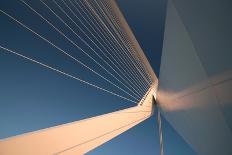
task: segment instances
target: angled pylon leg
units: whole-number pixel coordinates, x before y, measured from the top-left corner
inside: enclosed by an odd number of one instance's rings
[[[29,133],[1,140],[0,143],[0,155],[49,155],[53,154],[72,155],[72,154],[79,155],[83,154],[99,146],[143,121],[151,116],[153,112],[153,94],[157,88],[154,86],[152,86],[144,97],[137,106],[130,108],[106,114],[62,125],[50,128]]]

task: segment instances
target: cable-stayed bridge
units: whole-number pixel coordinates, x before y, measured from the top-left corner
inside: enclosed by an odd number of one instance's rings
[[[232,89],[231,80],[232,74],[231,47],[231,4],[228,0],[215,1],[207,0],[203,1],[189,0],[169,0],[167,6],[164,37],[159,79],[156,76],[144,53],[133,34],[114,0],[41,0],[37,1],[19,0],[5,6],[7,2],[1,3],[0,16],[3,27],[1,27],[0,52],[1,64],[8,64],[4,58],[10,61],[10,67],[16,68],[23,64],[33,71],[37,66],[41,80],[36,81],[41,84],[48,73],[54,74],[52,80],[57,84],[56,78],[65,79],[67,83],[78,84],[84,90],[76,93],[80,98],[75,104],[85,103],[90,98],[90,94],[99,94],[98,99],[104,96],[111,96],[111,101],[126,104],[123,110],[119,109],[98,114],[76,120],[68,121],[68,123],[39,130],[30,130],[31,132],[11,137],[7,135],[0,140],[0,154],[84,154],[108,141],[152,116],[156,100],[158,110],[157,117],[160,139],[160,154],[171,153],[167,151],[171,137],[165,137],[167,141],[163,140],[161,121],[161,114],[197,155],[232,155],[232,146],[231,95]],[[11,95],[15,99],[17,95],[2,84],[2,97]],[[7,76],[10,80],[3,79],[6,75],[10,75],[4,67],[0,66],[3,73],[0,77],[1,81],[9,81],[15,84],[11,76]],[[91,110],[102,108],[100,104],[91,105]],[[22,121],[11,128],[19,126],[24,122]],[[33,100],[40,100],[40,98],[32,96]],[[15,71],[20,75],[27,74]],[[177,154],[187,154],[181,153],[182,147]],[[85,87],[92,88],[87,91]],[[17,98],[20,102],[22,98]],[[49,91],[45,93],[50,95]]]
[[[118,8],[114,1],[102,1],[96,0],[90,1],[86,0],[76,1],[66,0],[54,1],[45,1],[41,0],[39,3],[56,21],[50,19],[42,13],[40,9],[36,9],[33,3],[28,1],[20,0],[19,2],[33,16],[39,17],[42,23],[53,30],[61,37],[82,54],[85,58],[81,58],[73,54],[73,51],[62,48],[62,46],[54,42],[47,34],[41,33],[5,10],[0,10],[2,16],[7,17],[9,21],[28,32],[37,39],[42,41],[56,50],[56,52],[61,54],[68,59],[83,67],[94,75],[116,88],[115,91],[97,84],[93,81],[89,81],[75,75],[71,74],[64,70],[25,54],[19,49],[14,49],[10,47],[10,43],[6,46],[0,44],[1,52],[11,55],[29,63],[40,65],[42,69],[50,70],[57,73],[58,75],[73,79],[86,85],[93,87],[98,91],[102,91],[109,94],[130,102],[134,103],[134,107],[74,122],[13,137],[1,140],[0,145],[0,154],[82,154],[86,153],[148,118],[153,114],[154,102],[154,96],[156,96],[158,81],[156,76],[147,59]],[[85,62],[86,58],[96,67],[92,67]],[[66,28],[60,28],[61,25]],[[60,25],[55,23],[58,21]]]

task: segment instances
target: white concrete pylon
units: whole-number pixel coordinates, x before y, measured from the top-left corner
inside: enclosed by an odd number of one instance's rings
[[[9,138],[0,141],[0,155],[13,155],[17,154],[28,155],[44,155],[59,154],[66,155],[64,154],[73,155],[71,154],[80,155],[86,153],[91,150],[99,146],[131,128],[136,125],[145,120],[151,116],[153,112],[153,93],[156,92],[157,85],[153,85],[148,91],[144,97],[137,106],[130,108],[106,114],[62,125],[33,132]]]

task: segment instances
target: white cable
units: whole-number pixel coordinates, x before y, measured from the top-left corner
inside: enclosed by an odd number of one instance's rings
[[[117,32],[116,25],[114,25],[113,20],[107,16],[104,10],[105,10],[105,7],[104,6],[102,7],[99,5],[97,1],[94,2],[97,4],[97,5],[100,11],[99,14],[100,16],[100,14],[104,16],[103,18],[105,18],[108,22],[110,26],[114,31],[115,33],[124,45],[124,47],[126,47],[128,52],[126,52],[126,53],[129,59],[130,57],[132,61],[133,59],[135,63],[138,68],[138,70],[140,70],[142,77],[141,81],[142,80],[146,80],[144,81],[151,84],[151,82],[146,79],[148,78],[143,75],[145,75],[143,71],[141,69],[135,58],[133,57],[132,52],[130,49],[130,46],[127,45],[123,39],[122,34],[121,36],[118,30]],[[140,77],[141,79],[141,76],[137,76]],[[130,56],[131,54],[132,56],[132,57]],[[127,54],[128,53],[130,54]]]
[[[24,1],[23,0],[19,0],[22,2],[31,10],[39,16],[46,22],[51,26],[59,33],[67,39],[66,35],[63,34],[65,33],[63,33],[50,22],[44,17],[40,14],[28,4]],[[123,89],[117,85],[113,83],[113,82],[99,74],[100,73],[97,73],[91,69],[91,71],[92,71],[99,76],[108,82],[124,92],[125,93],[132,97],[133,98],[137,100],[139,99],[135,97]],[[69,42],[71,39],[68,38]]]
[[[110,52],[109,51],[96,37],[82,21],[73,11],[67,4],[65,1],[61,0],[70,11],[80,22],[94,38],[103,48],[113,59],[112,61],[102,50],[101,48],[100,50],[100,47],[96,45],[96,43],[92,41],[102,53],[117,69],[122,75],[126,76],[121,70],[121,68],[124,72],[125,71],[123,67],[121,67],[119,68],[115,63],[116,62],[117,64],[117,62]],[[84,32],[83,31],[70,16],[69,17],[75,24],[76,25],[77,25],[79,29],[81,29],[82,32],[89,38],[87,34]],[[116,72],[113,68],[113,67],[109,66],[120,76],[122,76]],[[98,34],[98,32],[97,34],[95,30],[94,32],[102,39]],[[81,15],[84,19],[85,21],[87,20],[83,17],[82,13]],[[73,4],[70,0],[70,2],[73,7]],[[65,14],[68,16],[66,12]],[[109,48],[108,45],[107,48]],[[114,59],[114,62],[113,61]]]
[[[105,24],[102,20],[99,15],[93,8],[88,1],[84,0],[89,7],[94,13],[103,24],[109,31],[113,38],[115,38],[115,39],[122,47],[123,44],[124,46],[127,50],[129,53],[130,51],[128,49],[128,48],[124,43],[120,37],[117,37],[120,39],[118,40],[116,39],[115,37]],[[141,74],[144,79],[148,84],[148,85],[150,84],[138,68],[136,64],[130,59],[128,60],[131,60],[132,63],[135,68],[139,73],[140,74]],[[111,26],[111,28],[115,30],[115,29],[111,24],[109,21],[109,19],[105,18]],[[129,59],[130,57],[128,55],[128,54],[123,47],[121,48],[124,49],[125,53],[126,54]],[[97,4],[99,3],[96,3],[99,9],[102,11],[101,7]],[[120,40],[122,43],[122,45],[119,43],[119,41]],[[117,32],[116,33],[117,35]]]
[[[158,117],[157,118],[159,130],[160,142],[160,155],[164,155],[163,141],[162,125],[161,118],[160,110],[158,108],[158,115],[157,113]]]
[[[16,55],[20,57],[30,61],[34,63],[38,64],[49,69],[57,72],[71,78],[79,81],[86,84],[101,90],[116,96],[126,100],[130,101],[134,103],[138,103],[137,102],[127,98],[118,94],[101,87],[100,87],[96,85],[81,79],[77,77],[64,72],[60,70],[43,63],[28,57],[23,55],[19,53],[4,47],[0,45],[0,48],[8,52]]]
[[[61,21],[62,21],[62,23],[66,26],[79,38],[93,51],[96,55],[98,55],[96,51],[91,48],[86,42],[86,41],[83,40],[71,27],[62,20],[62,18],[59,18],[61,17],[57,15],[47,4],[40,0],[56,17]],[[90,58],[98,65],[103,69],[109,74],[113,77],[118,81],[122,83],[122,82],[109,71],[103,66],[98,62],[91,56],[83,50],[81,49],[82,52]],[[80,47],[76,45],[73,41],[69,40],[72,44],[80,49]]]
[[[104,1],[99,1],[103,7],[104,11],[105,9],[106,14],[108,14],[109,19],[110,19],[114,22],[112,22],[115,27],[117,27],[117,29],[119,33],[125,42],[128,46],[129,50],[130,48],[133,54],[132,56],[136,58],[137,62],[139,65],[141,69],[142,69],[146,76],[149,80],[151,83],[152,81],[152,79],[150,74],[144,65],[144,63],[142,63],[140,58],[137,57],[140,57],[137,50],[135,52],[135,47],[134,49],[133,45],[128,38],[127,34],[126,36],[123,30],[122,32],[121,29],[120,23],[112,13],[112,12],[109,7],[109,6],[105,0],[105,3],[102,2]]]
[[[119,42],[112,33],[101,18],[100,18],[98,14],[93,8],[88,1],[84,0],[85,3],[88,7],[93,13],[94,15],[98,20],[98,21],[102,22],[101,23],[113,38],[116,42],[117,44],[118,42],[118,44],[124,52],[125,50]],[[136,69],[136,65],[134,64],[133,63],[133,61],[131,61],[133,65],[135,66]],[[144,91],[145,93],[145,89],[146,89],[145,87]],[[136,83],[134,84],[139,84],[137,83]]]
[[[54,44],[50,41],[45,38],[28,27],[19,21],[17,20],[13,17],[1,10],[0,11],[1,12],[7,16],[11,19],[18,23],[19,24],[23,27],[30,31],[31,32],[35,35],[51,45],[58,50],[67,56],[72,59],[76,62],[80,64],[89,70],[102,78],[116,87],[120,89],[120,87],[119,87],[106,78],[104,77],[103,76],[92,69],[79,60],[75,58],[71,55],[69,54],[65,51],[56,45]],[[136,100],[138,99],[136,98],[135,98]]]
[[[89,7],[92,12],[95,12],[94,16],[99,18],[97,19],[100,21],[101,21],[102,24],[105,25],[103,21],[101,19],[92,8],[91,6]],[[113,34],[109,31],[108,27],[105,27],[108,32],[112,35]],[[138,89],[139,87],[136,82],[135,84],[134,82],[134,85],[137,85]],[[82,5],[85,7],[85,6],[83,3]],[[143,90],[143,94],[144,92],[146,90]],[[118,43],[119,45],[119,42],[115,42]],[[88,4],[87,1],[86,3]],[[87,10],[86,7],[85,9]],[[117,38],[113,38],[115,39]],[[81,1],[80,0],[80,2],[81,2]],[[94,19],[94,18],[93,17],[93,19]],[[100,27],[100,26],[99,25],[99,27]],[[114,36],[113,35],[113,37],[114,37]],[[116,40],[116,41],[117,41],[118,40]],[[115,43],[114,42],[114,44],[115,44]],[[123,48],[123,50],[124,50],[124,49]],[[130,82],[130,81],[129,80],[129,82]],[[133,84],[133,83],[132,82],[132,84]]]
[[[76,27],[77,25],[78,29],[80,29],[83,34],[95,45],[108,60],[110,60],[111,63],[123,74],[119,68],[111,61],[112,60],[108,58],[108,57],[96,43],[85,33],[87,32],[84,32],[82,28],[69,16],[59,4],[54,1],[54,2],[63,13],[75,24]],[[105,60],[94,50],[94,53],[106,64],[118,75],[122,78],[120,74]],[[66,6],[67,7],[69,8],[63,0],[61,0]],[[86,45],[87,43],[89,47],[90,47],[88,43],[86,41]],[[93,50],[92,47],[91,49]]]
[[[99,30],[100,26],[97,27],[90,18],[88,14],[86,12],[90,13],[88,11],[83,4],[79,3],[81,4],[78,4],[77,1],[73,1],[75,2],[77,6],[79,6],[83,13],[85,13],[86,16],[92,24],[100,31],[101,30]],[[132,84],[130,84],[126,81],[129,87],[130,86],[137,94],[139,92],[133,87],[132,86],[133,82]],[[106,39],[107,42],[109,42],[110,39],[107,39],[105,37],[101,32],[98,32],[102,35],[103,35],[104,39]],[[85,9],[85,10],[80,6],[83,5]],[[111,46],[115,51],[116,52],[117,52],[112,45]],[[89,24],[91,28],[93,28],[90,23]],[[77,11],[79,10],[75,7]],[[96,31],[94,32],[98,34]],[[104,30],[103,33],[105,33]],[[141,98],[143,96],[142,94]],[[95,20],[94,17],[93,19]],[[139,94],[141,95],[140,92]],[[80,0],[79,2],[81,2]],[[102,41],[104,42],[104,40]]]

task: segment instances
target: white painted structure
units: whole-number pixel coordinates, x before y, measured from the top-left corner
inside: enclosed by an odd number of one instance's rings
[[[126,131],[136,125],[142,122],[148,118],[153,114],[154,103],[154,99],[153,95],[157,88],[157,84],[153,84],[144,97],[138,104],[137,106],[130,108],[106,114],[62,125],[33,132],[1,140],[0,143],[0,155],[14,155],[18,154],[23,155],[49,155],[53,154],[72,155],[79,155],[86,153],[91,150],[110,140],[120,134]]]

